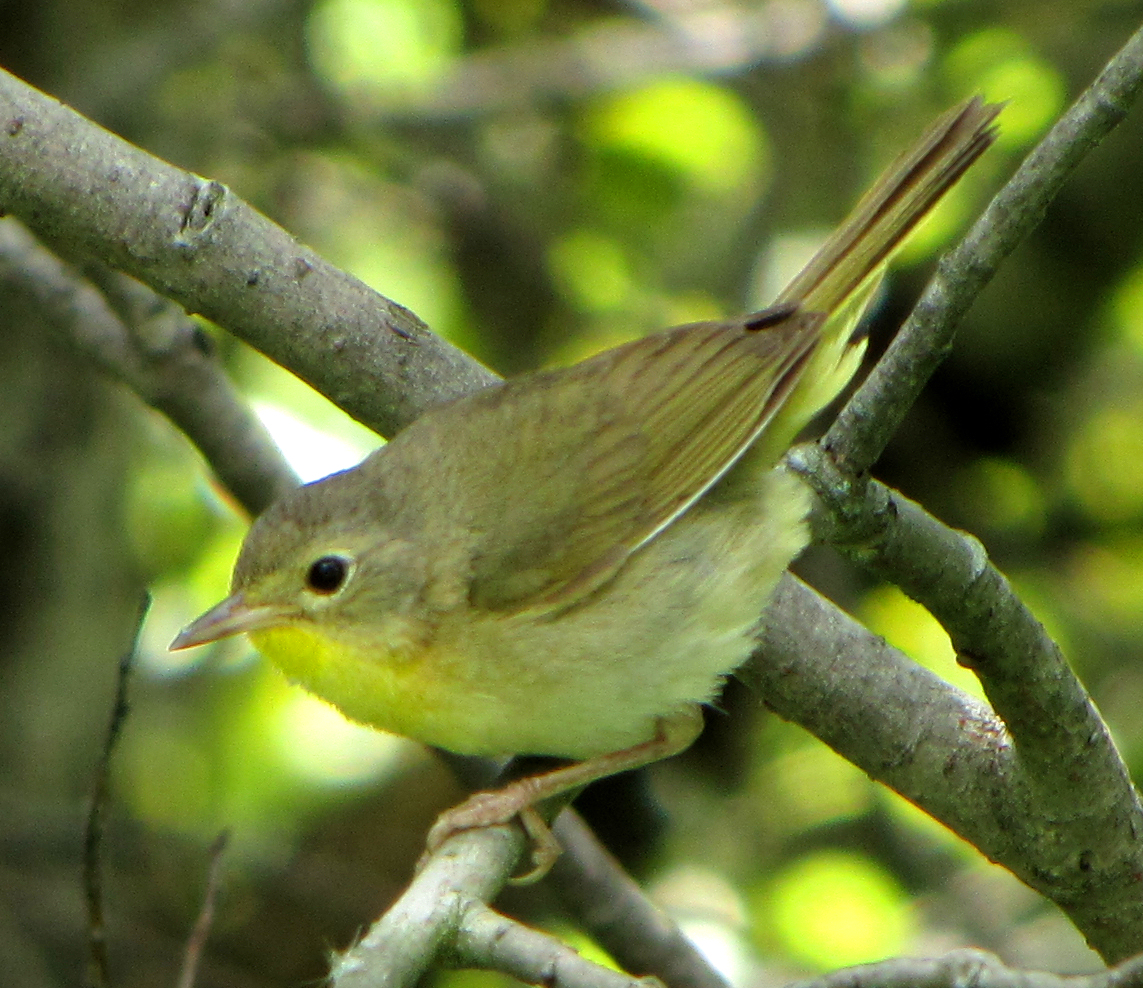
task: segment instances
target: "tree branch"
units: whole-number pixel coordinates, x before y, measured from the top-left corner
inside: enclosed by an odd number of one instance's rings
[[[694,944],[664,912],[654,905],[610,853],[604,848],[584,821],[572,808],[561,813],[552,827],[565,851],[553,867],[547,882],[573,914],[579,917],[596,942],[628,972],[653,972],[668,985],[692,988],[727,988],[727,983],[696,950]]]
[[[466,394],[496,379],[474,360],[432,334],[413,314],[325,261],[222,186],[158,160],[7,73],[0,70],[0,210],[16,215],[49,246],[62,246],[65,253],[91,255],[216,322],[314,386],[351,415],[384,435],[392,435],[431,405]]]
[[[146,403],[163,413],[195,443],[222,483],[251,514],[257,514],[298,481],[271,438],[224,373],[211,342],[198,325],[177,306],[129,277],[102,269],[103,292],[35,240],[22,226],[10,218],[0,220],[0,283],[34,298],[60,337],[102,371],[130,388]],[[115,309],[109,304],[108,293],[117,295]]]
[[[429,860],[400,898],[358,943],[336,957],[330,972],[331,984],[337,988],[375,988],[379,983],[394,988],[414,985],[443,952],[451,949],[470,902],[488,903],[499,893],[524,849],[525,838],[520,827],[504,825],[476,831],[465,831],[452,836]]]
[[[508,919],[482,904],[472,902],[466,910],[464,919],[457,929],[456,950],[460,966],[504,972],[528,984],[549,986],[553,988],[625,988],[662,986],[656,978],[636,979],[587,960],[555,938]]]
[[[818,978],[794,983],[786,988],[962,988],[969,985],[978,988],[1137,988],[1143,984],[1143,957],[1136,957],[1114,968],[1087,975],[1059,976],[1051,973],[1010,968],[994,955],[977,949],[963,949],[932,959],[903,958],[836,971]]]

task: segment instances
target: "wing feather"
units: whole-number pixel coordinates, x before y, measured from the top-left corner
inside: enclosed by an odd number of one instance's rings
[[[691,324],[637,340],[566,369],[524,375],[439,409],[410,426],[389,445],[389,457],[415,447],[428,475],[419,489],[436,491],[435,502],[425,510],[440,512],[446,528],[470,533],[470,605],[483,609],[539,612],[563,610],[610,578],[626,558],[682,514],[730,468],[765,427],[791,391],[820,336],[822,317],[784,307],[773,320]]]

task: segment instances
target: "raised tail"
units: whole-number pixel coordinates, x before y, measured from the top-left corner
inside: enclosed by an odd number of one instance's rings
[[[818,252],[775,301],[794,304],[805,311],[833,313],[879,269],[917,223],[995,139],[996,129],[992,124],[1003,105],[986,104],[977,96],[955,107],[936,120],[912,148],[898,157],[885,171]]]
[[[1003,106],[986,104],[977,96],[947,112],[934,122],[913,147],[895,159],[818,252],[785,289],[768,312],[784,309],[786,313],[820,314],[822,321],[818,344],[802,370],[801,376],[756,446],[759,463],[777,458],[814,414],[836,397],[856,372],[864,352],[864,338],[855,338],[854,331],[889,257],[922,218],[995,139],[993,121]]]

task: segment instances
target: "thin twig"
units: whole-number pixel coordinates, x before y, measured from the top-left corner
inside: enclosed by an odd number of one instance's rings
[[[1053,973],[1010,967],[993,954],[977,949],[961,949],[933,959],[903,958],[834,971],[816,978],[791,984],[786,988],[963,988],[968,985],[977,988],[1143,988],[1143,956],[1137,956],[1115,967],[1085,975],[1060,976]]]
[[[213,921],[215,905],[220,887],[222,858],[229,839],[229,833],[223,830],[212,844],[209,853],[210,859],[201,910],[187,943],[184,954],[184,962],[175,988],[193,988],[197,973]]]
[[[104,818],[108,796],[111,760],[129,710],[128,689],[131,670],[134,664],[144,621],[151,605],[151,595],[145,594],[139,606],[131,647],[120,656],[116,681],[116,690],[107,732],[95,770],[93,795],[85,826],[83,880],[87,913],[88,943],[88,980],[92,988],[109,988],[110,984],[102,875],[102,858],[105,823]]]
[[[455,949],[457,959],[463,967],[498,971],[508,974],[527,984],[543,985],[549,988],[661,988],[662,982],[654,978],[637,979],[588,960],[554,937],[503,916],[483,903],[471,903],[458,926]],[[685,982],[673,982],[681,988]]]

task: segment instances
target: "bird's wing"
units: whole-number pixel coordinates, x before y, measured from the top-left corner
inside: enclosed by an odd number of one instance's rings
[[[633,342],[568,369],[520,377],[426,416],[393,441],[399,451],[404,440],[422,437],[426,449],[406,458],[411,468],[431,472],[415,489],[436,497],[424,510],[444,512],[432,531],[453,530],[455,539],[449,559],[466,558],[470,577],[468,597],[472,606],[496,610],[557,611],[583,598],[609,578],[632,552],[659,533],[715,482],[771,423],[773,438],[761,452],[776,457],[797,426],[856,369],[849,334],[886,259],[915,224],[994,139],[997,107],[974,97],[940,117],[911,149],[893,163],[772,308],[739,323],[695,323]]]
[[[612,576],[628,555],[668,526],[727,471],[764,428],[791,391],[819,337],[822,318],[785,305],[735,323],[701,323],[677,328],[624,345],[566,369],[524,375],[428,414],[390,444],[417,443],[428,473],[419,487],[433,496],[428,510],[441,513],[444,528],[468,532],[469,603],[486,610],[541,612],[561,610],[581,599]]]

